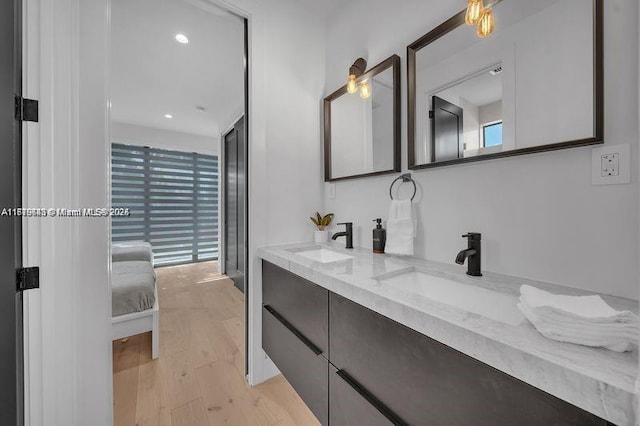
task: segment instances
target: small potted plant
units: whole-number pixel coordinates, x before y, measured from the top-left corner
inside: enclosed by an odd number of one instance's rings
[[[315,217],[310,217],[310,219],[317,229],[314,234],[314,241],[317,243],[323,243],[328,241],[328,232],[326,228],[331,224],[334,214],[330,213],[323,216],[317,211]]]

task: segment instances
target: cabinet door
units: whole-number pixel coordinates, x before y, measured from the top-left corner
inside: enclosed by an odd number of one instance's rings
[[[300,333],[291,329],[291,324],[287,323],[275,310],[264,307],[262,317],[263,348],[296,391],[322,424],[328,425],[328,360],[320,355],[320,350],[307,341],[302,340],[295,335]]]
[[[363,425],[372,426],[386,426],[395,425],[380,410],[384,410],[377,401],[370,402],[367,398],[367,391],[357,384],[354,384],[351,378],[343,376],[333,365],[329,364],[329,400],[330,412],[329,417],[331,426],[359,426]]]
[[[268,262],[263,261],[262,275],[263,279],[263,304],[270,306],[326,354],[328,353],[328,290]]]
[[[605,421],[527,384],[357,304],[332,293],[330,297],[330,325],[331,363],[345,371],[387,407],[410,425],[448,426],[489,425],[547,426],[552,425],[574,426],[606,425]]]

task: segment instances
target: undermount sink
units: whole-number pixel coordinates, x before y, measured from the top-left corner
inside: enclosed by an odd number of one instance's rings
[[[405,293],[422,297],[510,325],[518,325],[525,319],[517,307],[518,300],[516,296],[505,294],[479,287],[460,283],[428,274],[411,268],[413,269],[392,275],[389,274],[376,278],[379,282]]]
[[[317,262],[324,263],[328,263],[353,259],[353,256],[348,255],[321,247],[312,247],[314,248],[299,250],[301,251],[295,251],[295,254]]]

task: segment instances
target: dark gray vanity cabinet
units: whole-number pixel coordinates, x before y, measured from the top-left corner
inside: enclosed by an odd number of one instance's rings
[[[332,426],[391,426],[395,424],[388,419],[370,402],[361,394],[348,378],[345,378],[337,368],[330,364],[329,367],[329,424]]]
[[[263,278],[263,305],[268,306],[279,314],[323,352],[327,358],[329,349],[328,338],[328,303],[329,291],[284,269],[263,260],[262,274]]]
[[[606,421],[576,407],[377,313],[274,265],[263,261],[263,348],[323,425],[338,426],[362,425],[497,426],[576,426],[607,425]]]
[[[263,307],[262,321],[263,343],[263,348],[300,396],[323,425],[328,425],[328,394],[329,390],[328,377],[328,360],[321,355],[314,352],[276,317],[269,312]]]
[[[321,355],[328,352],[328,291],[308,281],[270,263],[263,261],[262,347],[323,425],[328,425],[328,395],[329,391],[328,376],[328,357]]]
[[[330,297],[330,329],[331,363],[346,373],[383,406],[407,424],[436,426],[499,425],[558,425],[569,426],[607,425],[606,421],[510,376],[483,363],[342,297],[331,292]]]

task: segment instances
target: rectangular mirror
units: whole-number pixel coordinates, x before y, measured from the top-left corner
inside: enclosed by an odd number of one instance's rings
[[[369,98],[363,100],[358,93],[349,94],[345,85],[324,99],[324,146],[325,178],[327,182],[388,173],[400,172],[400,58],[396,54],[359,76],[358,83],[368,82],[371,93]]]
[[[486,38],[477,37],[475,27],[465,25],[465,11],[460,12],[415,42],[407,48],[408,74],[408,165],[411,170],[599,143],[603,143],[603,79],[602,0],[504,0],[489,4],[495,19],[495,31]]]

